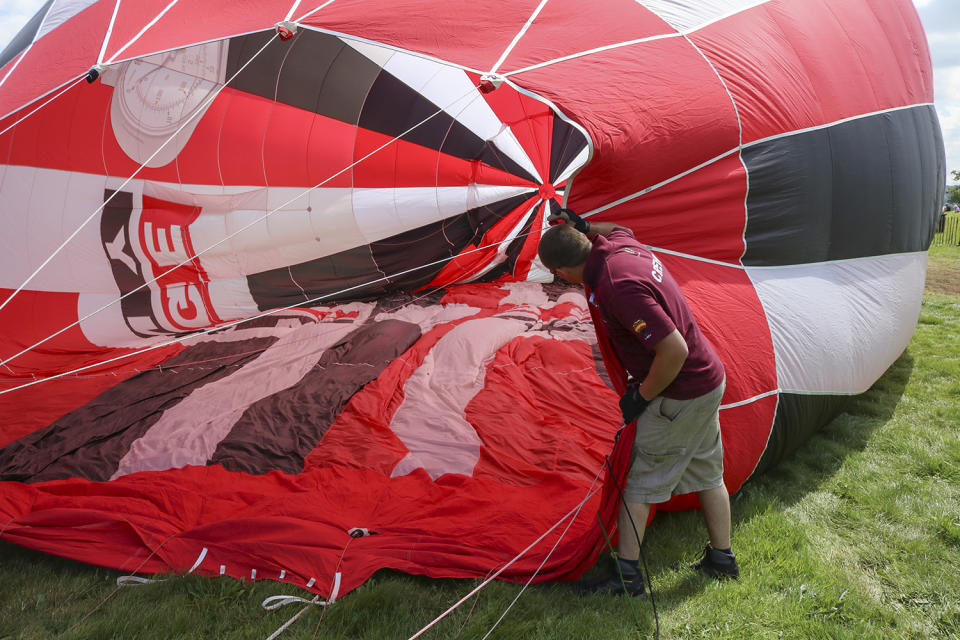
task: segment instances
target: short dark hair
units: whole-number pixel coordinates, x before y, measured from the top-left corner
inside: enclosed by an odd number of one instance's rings
[[[572,224],[559,224],[549,228],[541,237],[537,251],[541,261],[549,270],[564,267],[575,267],[585,263],[592,247],[592,242],[582,233],[573,228]]]

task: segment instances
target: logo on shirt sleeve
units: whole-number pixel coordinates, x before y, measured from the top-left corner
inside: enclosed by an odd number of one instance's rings
[[[632,326],[634,332],[640,334],[644,332],[648,324],[642,319],[638,319]]]
[[[663,277],[663,264],[657,257],[652,255],[652,268],[651,275],[658,283],[662,283]]]

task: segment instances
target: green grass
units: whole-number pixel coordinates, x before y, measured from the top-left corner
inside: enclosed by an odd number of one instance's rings
[[[856,639],[960,639],[960,294],[927,292],[915,336],[905,352],[869,392],[852,400],[849,409],[773,470],[750,480],[733,499],[734,539],[743,575],[739,583],[716,583],[670,567],[676,561],[692,561],[705,540],[698,513],[658,515],[647,535],[646,553],[652,573],[662,638],[689,639],[843,638]],[[259,604],[268,595],[292,592],[288,586],[267,582],[244,583],[230,579],[171,577],[164,582],[115,590],[116,572],[86,566],[0,543],[0,639],[266,638],[298,611],[299,605],[264,613]],[[479,584],[470,580],[435,580],[383,571],[325,611],[312,607],[279,638],[381,639],[409,637]],[[528,640],[568,638],[591,640],[652,637],[655,625],[649,602],[602,596],[576,597],[569,585],[553,583],[530,586],[490,637]],[[431,638],[482,638],[520,592],[520,585],[494,582],[422,637]],[[950,279],[960,274],[960,248],[938,247],[931,251],[931,266]]]

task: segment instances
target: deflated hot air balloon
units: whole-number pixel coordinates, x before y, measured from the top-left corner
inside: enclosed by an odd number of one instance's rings
[[[918,318],[929,246],[944,183],[944,152],[934,108],[929,53],[910,1],[602,0],[585,13],[568,0],[235,3],[181,2],[63,2],[52,0],[0,55],[0,196],[3,230],[0,257],[0,537],[23,546],[119,569],[186,571],[286,581],[335,599],[385,567],[434,576],[575,577],[595,560],[617,504],[607,474],[623,471],[623,446],[608,467],[620,416],[581,291],[556,284],[535,257],[546,214],[564,204],[582,215],[630,227],[667,265],[726,367],[727,387],[720,413],[729,490],[783,457],[835,414],[837,399],[865,391],[903,351]],[[676,496],[663,509],[695,508],[693,496]]]

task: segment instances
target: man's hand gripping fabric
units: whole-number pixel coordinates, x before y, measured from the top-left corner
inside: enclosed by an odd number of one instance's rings
[[[619,404],[622,414],[623,424],[628,424],[636,420],[651,402],[647,400],[639,393],[637,386],[631,385],[620,399]]]

